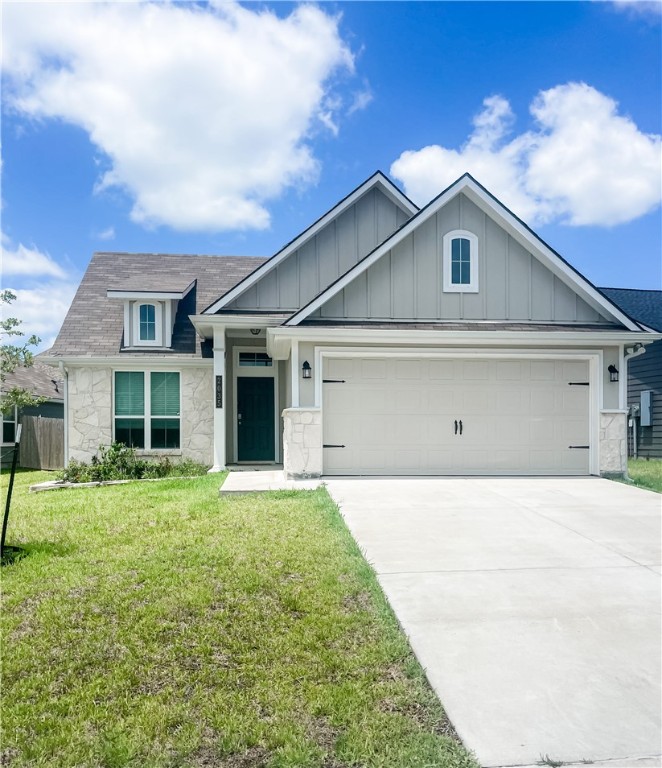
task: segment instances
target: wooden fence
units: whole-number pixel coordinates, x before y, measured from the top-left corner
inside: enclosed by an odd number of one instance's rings
[[[19,465],[24,468],[47,469],[61,469],[64,465],[64,419],[23,415],[21,419],[22,429],[20,444]]]

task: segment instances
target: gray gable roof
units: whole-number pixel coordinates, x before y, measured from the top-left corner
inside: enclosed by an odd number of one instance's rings
[[[187,316],[198,313],[264,262],[264,258],[248,257],[98,252],[93,256],[54,344],[44,358],[77,356],[86,357],[117,357],[171,356],[198,357],[210,355],[210,351],[200,341]],[[168,290],[174,285],[187,286],[196,282],[185,298],[179,302],[174,326],[172,351],[142,351],[120,352],[123,332],[123,301],[107,297],[107,290],[122,290],[129,286],[141,290]]]
[[[639,322],[656,330],[662,331],[662,290],[649,290],[614,288],[600,288],[599,290],[631,317]]]
[[[24,389],[36,396],[47,398],[54,401],[64,401],[64,390],[63,381],[59,371],[50,366],[46,365],[35,360],[32,366],[16,368],[13,372],[6,374],[1,386],[1,392],[8,392],[15,388]]]

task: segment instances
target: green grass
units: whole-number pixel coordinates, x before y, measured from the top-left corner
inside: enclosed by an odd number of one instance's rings
[[[46,479],[46,473],[27,472],[18,474],[7,542],[23,546],[28,555],[3,569],[2,765],[121,768],[201,767],[254,768],[377,766],[477,768],[475,762],[457,741],[376,582],[325,490],[218,498],[219,476],[33,494],[27,494],[27,484]]]
[[[662,460],[658,459],[634,459],[630,458],[628,461],[628,473],[633,482],[640,487],[647,488],[662,493]]]

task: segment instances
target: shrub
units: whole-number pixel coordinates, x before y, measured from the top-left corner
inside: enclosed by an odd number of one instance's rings
[[[136,456],[135,450],[121,443],[114,443],[108,447],[100,446],[98,454],[93,457],[90,464],[73,460],[59,475],[60,479],[69,482],[77,483],[132,479],[157,478],[172,476],[192,476],[205,474],[208,467],[188,459],[175,464],[166,456],[154,461],[143,460]]]

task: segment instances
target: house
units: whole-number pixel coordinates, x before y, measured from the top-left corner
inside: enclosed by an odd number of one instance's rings
[[[640,350],[638,355],[631,358],[628,365],[627,404],[630,410],[629,453],[642,457],[662,459],[662,341],[658,341]],[[658,331],[662,331],[662,290],[644,290],[609,288],[600,288],[602,292],[641,324]]]
[[[62,421],[64,417],[64,384],[59,372],[35,359],[32,365],[27,367],[21,366],[6,374],[0,386],[0,401],[14,388],[25,390],[31,394],[44,400],[39,404],[20,407],[12,406],[4,411],[0,411],[0,425],[2,429],[2,442],[0,454],[0,462],[4,467],[12,462],[18,424],[23,423],[23,435],[21,439],[20,466],[38,468],[58,468],[63,466],[63,455]],[[53,423],[57,424],[56,428],[39,428]],[[56,420],[60,423],[42,421],[42,419]],[[38,417],[33,419],[25,417]]]
[[[21,416],[37,416],[64,419],[64,383],[58,372],[54,371],[52,367],[35,360],[32,365],[27,367],[21,366],[6,375],[0,386],[0,399],[5,394],[16,388],[22,389],[39,398],[44,398],[43,402],[38,405],[26,406],[20,409],[12,406],[7,412],[0,412],[0,423],[2,427],[2,448],[14,445],[17,425],[20,421]]]
[[[626,470],[626,373],[629,350],[662,338],[635,320],[590,283],[472,177],[465,174],[420,211],[387,177],[378,171],[269,259],[151,254],[98,253],[94,255],[47,361],[66,376],[66,456],[88,461],[101,444],[120,439],[147,455],[187,456],[220,470],[230,463],[282,463],[289,477],[329,474],[620,474]]]

